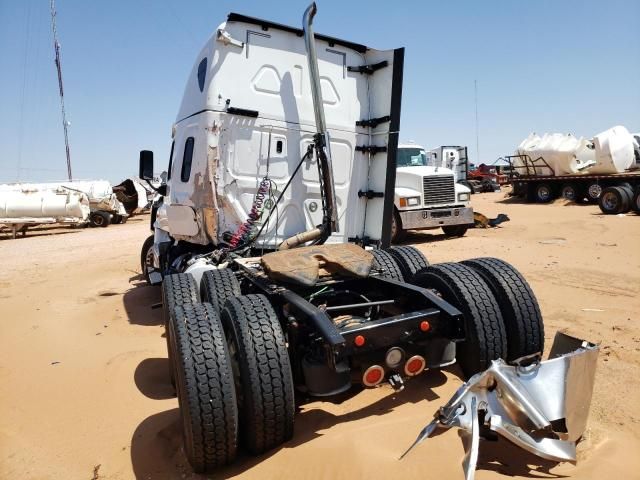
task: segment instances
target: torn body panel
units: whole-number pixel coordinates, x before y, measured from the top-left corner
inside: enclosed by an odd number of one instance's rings
[[[576,460],[576,443],[585,431],[594,383],[596,362],[599,349],[597,345],[557,332],[548,360],[535,362],[527,366],[506,364],[503,360],[495,360],[489,369],[475,375],[459,388],[449,402],[438,410],[433,421],[425,428],[405,454],[439,428],[459,427],[474,436],[479,430],[473,427],[479,418],[484,420],[480,427],[488,428],[524,449],[545,459],[559,462]],[[465,474],[467,479],[472,479],[475,462],[465,462]],[[472,442],[467,458],[477,458],[477,442]]]

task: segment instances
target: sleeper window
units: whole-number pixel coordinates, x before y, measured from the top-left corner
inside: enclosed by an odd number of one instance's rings
[[[194,145],[194,137],[190,137],[186,139],[185,145],[183,159],[181,171],[181,181],[186,182],[189,180],[190,176],[192,161]]]
[[[203,92],[205,81],[207,70],[207,58],[205,57],[199,64],[197,73],[198,85],[201,92]]]

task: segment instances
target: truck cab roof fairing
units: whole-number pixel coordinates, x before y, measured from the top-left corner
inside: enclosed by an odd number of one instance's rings
[[[229,99],[231,107],[259,111],[260,117],[282,120],[292,123],[313,124],[313,116],[308,118],[298,112],[298,119],[292,112],[274,111],[269,107],[265,108],[261,101],[246,99],[258,93],[263,101],[268,96],[287,96],[289,90],[311,107],[310,99],[305,98],[308,84],[305,53],[301,29],[230,12],[226,22],[220,24],[201,50],[195,60],[185,88],[176,123],[207,110],[225,111]],[[385,51],[377,51],[360,44],[322,35],[317,33],[315,37],[319,55],[320,71],[325,70],[325,65],[338,66],[344,71],[344,78],[366,76],[355,72],[347,72],[347,67],[374,63],[366,58]],[[243,73],[256,57],[265,53],[265,49],[272,50],[287,50],[301,56],[293,62],[298,69],[293,69],[289,78],[277,66],[265,64],[265,71],[252,72],[251,81],[236,83],[232,79],[244,77]],[[362,98],[345,98],[331,82],[330,78],[322,78],[322,86],[326,108],[336,108],[336,104],[342,100],[355,100],[366,103]],[[206,58],[204,85],[200,88],[203,72],[199,69]],[[329,127],[339,126],[327,118]],[[354,118],[351,127],[366,114],[360,118]],[[352,106],[350,110],[354,113],[356,109]],[[293,60],[289,54],[287,60]]]

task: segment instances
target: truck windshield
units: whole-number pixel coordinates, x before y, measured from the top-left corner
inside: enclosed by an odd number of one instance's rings
[[[425,151],[421,149],[417,148],[399,148],[397,151],[397,167],[418,166],[427,166],[427,159]]]

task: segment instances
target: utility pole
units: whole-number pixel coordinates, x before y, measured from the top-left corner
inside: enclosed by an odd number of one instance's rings
[[[474,86],[475,108],[475,119],[476,141],[476,162],[480,164],[479,137],[478,111],[478,97],[477,80],[474,80]]]
[[[50,0],[51,18],[53,37],[55,56],[55,62],[57,70],[62,117],[62,122],[63,126],[66,151],[68,181],[72,181],[72,176],[68,130],[69,123],[66,119],[66,115],[64,101],[64,95],[62,73],[60,49],[60,45],[57,38],[56,19],[57,14],[55,8],[54,0]]]

